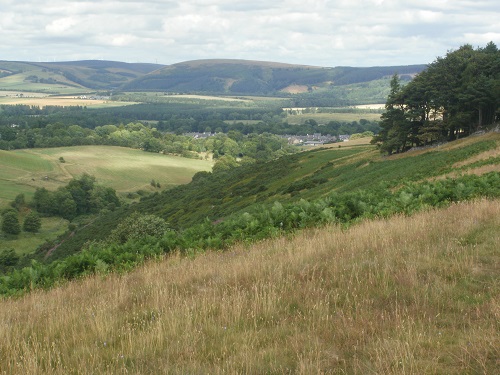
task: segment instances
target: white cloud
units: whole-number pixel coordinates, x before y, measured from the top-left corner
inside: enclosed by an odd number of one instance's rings
[[[26,60],[51,59],[56,55],[60,60],[99,58],[114,60],[171,63],[200,58],[243,58],[329,66],[344,65],[360,66],[428,63],[463,44],[483,45],[491,40],[500,45],[500,7],[495,0],[409,0],[404,2],[396,0],[279,0],[272,2],[265,0],[191,0],[187,2],[173,2],[158,0],[49,0],[42,6],[32,0],[2,0],[2,11],[0,15],[0,29],[2,33],[1,58],[9,60]]]
[[[62,33],[72,32],[75,26],[78,22],[72,17],[66,17],[64,18],[56,19],[46,26],[45,29],[48,33],[60,35]]]

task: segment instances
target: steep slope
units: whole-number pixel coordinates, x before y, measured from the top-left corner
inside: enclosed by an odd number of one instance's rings
[[[400,216],[385,220],[365,221],[347,230],[334,226],[304,232],[293,237],[265,241],[253,246],[238,246],[226,252],[211,252],[188,259],[175,255],[151,262],[128,274],[87,277],[50,291],[35,291],[23,298],[0,301],[0,372],[16,374],[119,373],[150,374],[240,373],[455,374],[494,374],[498,368],[500,337],[498,332],[499,286],[500,201],[483,200],[420,213],[412,217]]]

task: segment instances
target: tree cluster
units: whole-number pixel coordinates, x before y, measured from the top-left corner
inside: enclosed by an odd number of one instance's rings
[[[403,152],[411,148],[442,141],[446,141],[469,135],[496,121],[500,104],[500,52],[495,44],[491,42],[485,47],[475,49],[470,45],[464,45],[457,50],[450,52],[443,58],[438,58],[425,70],[403,87],[397,74],[392,77],[390,91],[380,125],[381,130],[372,142],[379,144],[382,151],[389,154]]]
[[[12,208],[9,208],[4,211],[1,218],[1,227],[2,231],[6,234],[15,235],[21,233],[21,226],[19,218],[19,212]],[[38,232],[41,227],[41,220],[37,212],[31,210],[25,217],[23,222],[22,229],[26,232],[30,232],[34,233]]]
[[[97,213],[104,209],[113,210],[121,205],[114,189],[107,187],[100,186],[95,184],[95,177],[84,173],[81,177],[72,179],[66,186],[60,188],[53,192],[43,188],[37,188],[31,203],[32,207],[41,214],[48,215],[60,216],[70,221],[78,215],[93,213]]]

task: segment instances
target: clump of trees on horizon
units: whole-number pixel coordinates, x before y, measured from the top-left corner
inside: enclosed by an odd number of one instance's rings
[[[409,83],[403,86],[397,73],[392,78],[390,91],[380,125],[381,130],[371,142],[379,144],[381,151],[389,154],[403,152],[411,148],[439,142],[452,140],[469,135],[496,121],[500,104],[500,51],[494,43],[490,42],[483,48],[474,49],[471,45],[464,45],[455,51],[448,52],[445,57],[439,57]]]

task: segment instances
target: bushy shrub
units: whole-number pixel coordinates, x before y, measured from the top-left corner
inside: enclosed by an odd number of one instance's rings
[[[125,243],[130,240],[134,240],[149,236],[158,238],[162,237],[165,232],[169,230],[168,223],[163,219],[154,215],[142,215],[136,212],[130,216],[118,225],[116,229],[114,229],[106,242],[115,242],[121,244]]]
[[[34,233],[39,231],[41,227],[41,220],[39,216],[35,211],[32,211],[25,217],[23,225],[23,230],[27,232],[31,232]]]
[[[16,235],[20,233],[21,232],[21,228],[18,217],[17,212],[12,210],[7,210],[2,216],[2,231],[8,234]]]

